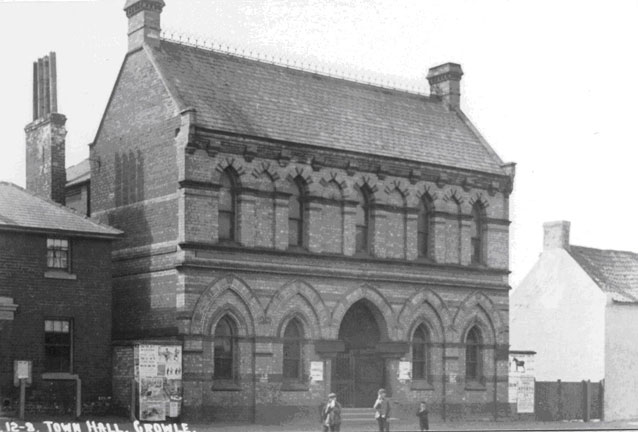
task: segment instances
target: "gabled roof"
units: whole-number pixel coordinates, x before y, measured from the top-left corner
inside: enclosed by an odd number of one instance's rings
[[[180,109],[190,107],[196,110],[197,125],[213,130],[394,158],[503,175],[502,162],[462,114],[451,110],[438,99],[317,74],[169,41],[162,40],[159,48],[148,48],[151,58]]]
[[[0,182],[0,230],[27,231],[60,233],[84,236],[86,237],[113,238],[123,234],[119,230],[96,222],[54,202],[44,199],[14,184],[6,182]]]
[[[85,159],[77,164],[70,167],[66,168],[66,185],[67,187],[79,184],[90,180],[90,163],[88,159]]]
[[[613,300],[618,302],[633,303],[638,302],[638,254],[633,252],[609,250],[603,250],[577,246],[570,246],[570,254],[601,289],[603,291],[610,294]]]

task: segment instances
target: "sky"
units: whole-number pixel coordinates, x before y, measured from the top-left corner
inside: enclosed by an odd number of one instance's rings
[[[590,1],[552,0],[166,0],[161,27],[167,31],[195,37],[205,42],[304,64],[347,76],[428,92],[426,75],[429,68],[446,62],[460,63],[463,68],[461,107],[502,159],[518,165],[510,206],[510,282],[514,288],[534,264],[542,248],[542,222],[570,220],[572,244],[638,252],[636,181],[638,123],[638,54],[635,43],[638,39],[638,0]],[[126,51],[126,18],[123,10],[124,0],[27,1],[23,0],[0,0],[0,180],[24,185],[24,127],[31,120],[32,62],[54,50],[58,56],[58,111],[67,116],[67,167],[88,157],[88,143],[92,142]]]

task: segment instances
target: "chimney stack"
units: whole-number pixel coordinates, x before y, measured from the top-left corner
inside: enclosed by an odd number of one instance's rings
[[[430,95],[440,97],[445,104],[452,110],[456,109],[460,107],[460,82],[463,72],[460,65],[455,63],[447,63],[442,65],[430,68],[427,77],[430,87]]]
[[[144,43],[152,47],[159,47],[161,30],[160,17],[162,10],[165,5],[164,0],[127,0],[124,9],[128,18],[128,52],[134,51],[142,47]]]
[[[547,222],[543,224],[544,232],[544,239],[543,250],[558,249],[564,249],[568,251],[570,250],[570,242],[569,238],[570,234],[570,222],[566,221],[556,221],[554,222]]]
[[[57,83],[56,54],[53,52],[33,63],[33,121],[25,127],[26,137],[26,185],[28,190],[44,198],[50,199],[61,204],[65,203],[66,172],[65,163],[65,138],[67,132],[65,128],[66,117],[57,112]]]

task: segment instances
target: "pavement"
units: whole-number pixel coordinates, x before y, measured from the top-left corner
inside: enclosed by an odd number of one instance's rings
[[[232,423],[184,424],[154,423],[132,423],[129,419],[115,417],[83,419],[77,420],[66,418],[36,419],[27,417],[25,421],[9,418],[0,418],[0,432],[219,432],[273,432],[277,431],[292,432],[322,431],[321,425],[313,419],[303,420],[281,425],[261,425]],[[430,424],[430,430],[438,432],[489,431],[550,431],[563,430],[576,431],[580,430],[623,431],[638,431],[638,420],[621,422],[613,422],[593,421],[585,423],[581,421],[564,421],[550,422],[528,421],[453,421],[445,422],[433,420]],[[377,431],[376,421],[372,418],[368,421],[344,422],[340,432],[372,432]],[[416,418],[411,420],[393,419],[390,426],[392,432],[413,432],[417,430]]]

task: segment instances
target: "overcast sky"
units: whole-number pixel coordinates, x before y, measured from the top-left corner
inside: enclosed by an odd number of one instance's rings
[[[562,219],[572,221],[572,244],[638,252],[638,215],[636,170],[638,138],[638,50],[638,0],[591,1],[521,0],[512,1],[396,0],[168,0],[162,16],[162,29],[190,34],[213,43],[313,65],[427,91],[427,68],[449,61],[460,63],[465,73],[462,82],[462,108],[505,162],[517,162],[517,174],[511,202],[511,282],[514,287],[535,262],[542,245],[542,222]],[[125,0],[30,1],[0,0],[0,180],[24,185],[24,126],[31,120],[32,62],[50,51],[58,52],[58,110],[67,116],[67,166],[88,157],[88,143],[92,141],[126,50],[126,18],[122,9]]]

